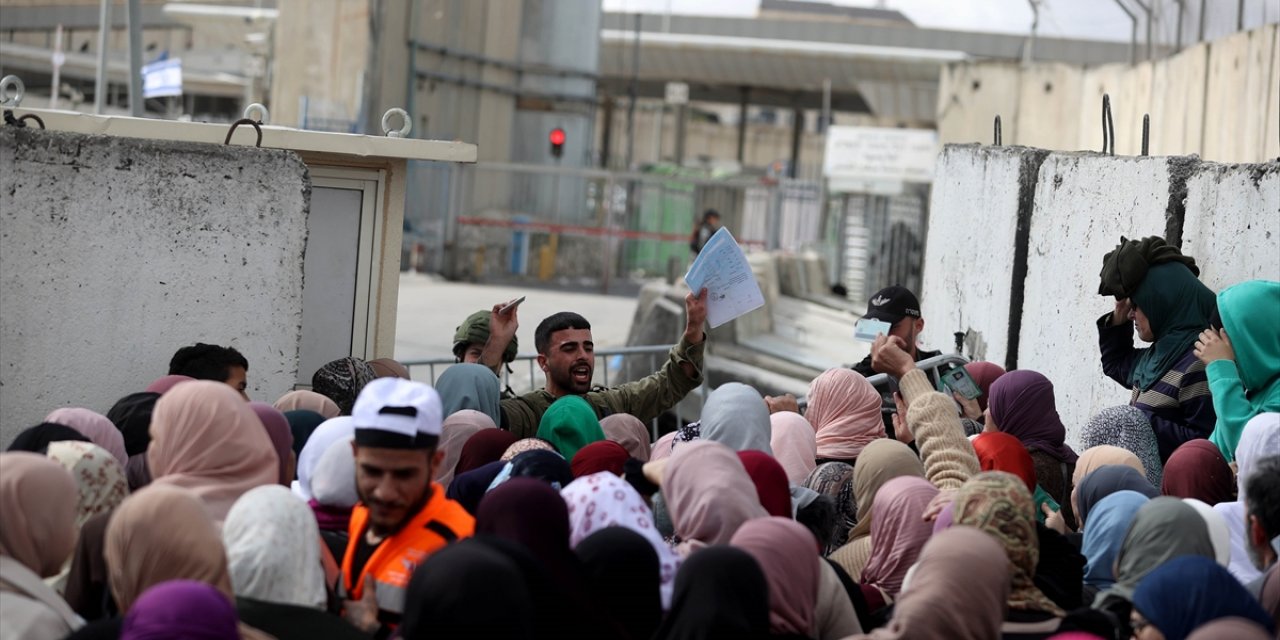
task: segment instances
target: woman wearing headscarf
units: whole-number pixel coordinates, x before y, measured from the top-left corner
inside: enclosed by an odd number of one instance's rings
[[[1224,519],[1210,505],[1194,498],[1182,498],[1183,502],[1193,507],[1199,516],[1204,520],[1214,551],[1214,558],[1222,567],[1229,567],[1231,546],[1230,539],[1230,531]]]
[[[397,633],[406,640],[469,640],[473,639],[530,640],[541,637],[535,627],[536,613],[535,600],[528,587],[520,565],[485,539],[471,538],[452,544],[432,554],[414,570],[406,595],[406,613]]]
[[[631,458],[646,462],[650,460],[650,448],[649,431],[642,421],[629,414],[614,414],[599,420],[606,439],[620,444],[627,450]]]
[[[1229,572],[1205,557],[1191,555],[1174,558],[1151,571],[1140,583],[1134,593],[1131,620],[1138,639],[1184,640],[1197,628],[1211,621],[1228,617],[1242,617],[1274,631],[1273,622],[1249,593]],[[1154,627],[1161,635],[1152,634],[1148,627]]]
[[[440,395],[442,404],[442,415],[448,416],[465,409],[480,411],[489,417],[493,424],[502,424],[500,404],[501,394],[499,381],[492,371],[483,365],[470,363],[457,363],[448,368],[435,380],[435,388]]]
[[[1199,439],[1186,442],[1169,457],[1166,467],[1169,471],[1160,487],[1162,494],[1182,498],[1195,498],[1211,506],[1233,500],[1235,496],[1234,474],[1217,447],[1207,440]]]
[[[183,382],[193,381],[197,379],[190,376],[175,374],[169,374],[156,379],[143,391],[162,395],[177,385]]]
[[[294,455],[295,467],[295,476],[289,480],[296,480],[296,462],[302,450],[314,431],[327,419],[315,411],[298,409],[300,410],[283,411],[283,415],[288,423],[292,438],[291,449]]]
[[[1216,421],[1209,438],[1230,462],[1234,459],[1243,430],[1252,418],[1263,413],[1280,411],[1280,338],[1275,329],[1274,310],[1280,307],[1280,281],[1253,280],[1228,287],[1217,296],[1217,309],[1222,319],[1222,329],[1217,332],[1210,330],[1202,332],[1194,347],[1196,357],[1205,365]]]
[[[612,621],[614,628],[621,632],[617,637],[621,640],[649,640],[661,622],[663,610],[659,587],[659,558],[649,541],[633,530],[625,527],[606,527],[595,532],[575,546],[574,551],[583,566],[587,586],[602,610],[602,615]]]
[[[1129,627],[1129,619],[1135,589],[1143,579],[1157,567],[1174,558],[1190,555],[1198,555],[1212,560],[1214,552],[1207,527],[1194,508],[1175,498],[1157,496],[1139,509],[1126,533],[1115,562],[1115,583],[1109,588],[1098,593],[1091,607],[1110,613],[1118,624],[1119,637],[1128,637],[1132,631]]]
[[[1011,586],[1009,563],[1004,550],[995,537],[970,527],[956,526],[934,535],[924,547],[911,579],[898,598],[888,625],[865,635],[853,636],[852,640],[989,640],[999,637]]]
[[[1264,626],[1240,617],[1228,617],[1219,619],[1201,626],[1188,636],[1187,640],[1216,640],[1227,638],[1234,640],[1272,640],[1273,636],[1269,633]]]
[[[478,512],[479,504],[490,486],[507,467],[510,462],[496,461],[481,466],[467,472],[456,475],[446,490],[446,497],[459,503],[470,514],[474,516]]]
[[[320,458],[312,473],[311,484],[312,497],[307,503],[319,528],[319,533],[334,560],[342,558],[349,541],[349,524],[353,508],[359,500],[355,477],[356,473],[355,462],[350,439],[343,439],[333,442]]]
[[[278,410],[285,413],[302,410],[310,411],[322,415],[326,420],[342,415],[341,409],[333,400],[314,391],[306,390],[297,390],[286,393],[272,405]]]
[[[725,445],[710,441],[695,441],[682,445],[666,464],[661,481],[661,489],[678,541],[677,550],[683,558],[709,545],[727,543],[737,529],[746,521],[768,515],[760,503],[755,487],[737,455]]]
[[[347,357],[329,362],[315,372],[312,379],[312,390],[330,399],[337,405],[342,416],[350,416],[356,400],[366,384],[377,378],[376,372],[363,359]]]
[[[440,438],[436,450],[444,453],[444,457],[436,470],[435,480],[443,486],[448,486],[455,474],[457,463],[463,449],[472,436],[484,430],[495,430],[496,426],[493,420],[485,413],[472,409],[463,409],[450,414],[444,414],[446,417],[442,424]],[[486,373],[492,378],[492,373],[485,369]]]
[[[954,499],[954,524],[964,526],[972,526],[993,536],[1002,543],[1013,569],[1006,616],[1002,631],[1006,635],[1018,633],[1033,637],[1047,637],[1056,631],[1065,612],[1035,584],[1034,579],[1040,558],[1039,542],[1036,533],[1032,499],[1023,482],[1014,475],[998,471],[980,473],[965,483]],[[1079,585],[1078,575],[1074,584]]]
[[[857,506],[854,494],[854,468],[846,463],[838,462],[829,462],[818,466],[804,479],[803,486],[831,499],[836,511],[836,521],[830,544],[821,551],[823,556],[829,556],[847,541],[849,532],[857,523]]]
[[[296,459],[292,449],[293,437],[287,418],[279,411],[270,405],[262,402],[250,402],[250,407],[263,425],[278,459],[278,466],[279,470],[278,483],[283,486],[288,487],[295,476],[296,468]]]
[[[712,640],[724,638],[736,638],[746,640],[762,640],[768,637],[770,625],[770,602],[769,585],[759,564],[750,554],[736,547],[718,545],[707,548],[687,559],[677,575],[671,609],[655,636],[659,640]]]
[[[578,478],[560,492],[567,506],[570,526],[570,546],[575,548],[587,537],[607,527],[624,527],[632,530],[644,537],[656,552],[659,562],[659,575],[661,602],[664,609],[670,606],[673,585],[680,563],[680,557],[662,538],[654,526],[652,513],[638,492],[626,481],[610,473],[596,473]]]
[[[311,511],[288,490],[278,485],[265,485],[247,492],[231,507],[222,531],[231,581],[240,618],[251,625],[282,640],[329,639],[357,639],[363,636],[344,621],[323,611],[328,601],[322,567],[319,531]]]
[[[626,450],[618,443],[606,440],[602,440],[590,444],[578,450],[571,462],[571,469],[574,477],[577,478],[599,472],[606,471],[621,476],[624,472],[624,466],[630,458]]]
[[[832,553],[830,557],[851,577],[860,576],[870,556],[872,546],[870,538],[874,500],[879,489],[891,479],[902,476],[925,477],[924,469],[918,457],[905,445],[895,440],[881,439],[870,443],[861,454],[855,467],[853,489],[858,516],[856,524],[849,532],[847,543]]]
[[[12,452],[19,451],[45,455],[50,444],[55,442],[68,441],[90,442],[89,438],[72,428],[64,425],[52,423],[43,423],[24,430],[18,434],[10,444],[7,451]]]
[[[82,442],[67,441],[51,443],[46,456],[64,467],[75,479],[78,489],[78,499],[74,527],[76,534],[92,516],[108,513],[121,503],[129,493],[123,467],[114,456],[95,444]],[[64,593],[72,559],[70,554],[57,575],[46,579],[46,583],[60,593]]]
[[[594,409],[585,399],[576,395],[568,395],[555,400],[541,417],[536,437],[549,441],[565,459],[572,459],[579,449],[591,443],[605,439]]]
[[[867,444],[886,435],[881,409],[882,401],[880,393],[860,374],[848,368],[834,368],[826,371],[813,380],[809,387],[806,417],[816,432],[816,449],[818,462],[839,461],[853,464]]]
[[[978,406],[979,414],[986,411],[992,384],[1007,372],[1004,368],[992,362],[976,361],[965,364],[964,368],[980,389],[981,393],[975,400]],[[981,416],[974,417],[967,415],[965,417],[975,420],[981,420]]]
[[[407,380],[412,380],[410,372],[406,366],[395,360],[390,358],[379,358],[368,362],[378,378],[387,377],[395,377]]]
[[[507,448],[507,449],[498,460],[504,462],[511,461],[518,455],[529,451],[538,450],[556,451],[556,449],[549,441],[536,437],[519,439]]]
[[[167,638],[180,638],[184,640],[241,640],[236,611],[224,595],[211,586],[201,582],[186,580],[174,580],[161,583],[146,590],[124,619],[119,637],[123,640],[159,640]]]
[[[78,628],[84,623],[59,595],[42,580],[59,572],[75,544],[75,521],[77,506],[77,485],[71,475],[58,463],[31,452],[0,452],[0,511],[4,518],[4,526],[0,528],[0,608],[3,612],[0,635],[3,640],[57,640]]]
[[[989,401],[986,428],[1007,433],[1018,438],[1031,455],[1036,468],[1037,482],[1053,499],[1065,508],[1073,486],[1071,480],[1078,457],[1065,442],[1066,431],[1057,411],[1052,383],[1040,373],[1028,370],[1008,372],[993,384]],[[1069,525],[1074,522],[1070,513],[1063,513]]]
[[[771,447],[774,456],[784,469],[791,484],[798,485],[803,484],[806,478],[816,467],[817,448],[815,431],[809,422],[802,416],[795,412],[783,411],[770,414],[771,432]]]
[[[1132,405],[1122,405],[1104,409],[1090,419],[1081,431],[1081,445],[1085,450],[1102,445],[1116,446],[1132,452],[1140,461],[1150,483],[1157,487],[1161,485],[1163,474],[1163,466],[1158,443],[1146,413]]]
[[[1104,467],[1113,466],[1124,466],[1136,471],[1137,475],[1145,479],[1145,470],[1140,461],[1135,455],[1124,449],[1109,445],[1099,445],[1086,450],[1078,460],[1073,472],[1071,482],[1070,504],[1071,510],[1075,517],[1077,530],[1081,527],[1083,520],[1079,502],[1079,486],[1085,477]]]
[[[1262,575],[1251,559],[1245,524],[1247,520],[1244,501],[1248,480],[1253,474],[1260,459],[1280,454],[1280,413],[1264,413],[1252,418],[1242,431],[1234,456],[1237,467],[1237,497],[1235,501],[1219,503],[1213,506],[1214,510],[1223,516],[1231,532],[1231,559],[1229,570],[1243,584],[1249,584]]]
[[[1150,498],[1135,491],[1123,490],[1109,495],[1098,502],[1091,513],[1091,519],[1084,530],[1082,551],[1087,561],[1085,569],[1082,597],[1085,602],[1092,602],[1098,591],[1109,588],[1115,583],[1114,562],[1119,553],[1127,531],[1138,511]]]
[[[922,515],[930,501],[939,493],[937,488],[922,478],[903,476],[887,481],[877,493],[872,515],[871,539],[872,549],[870,558],[861,576],[864,592],[873,611],[893,602],[901,591],[903,580],[908,570],[916,561],[924,545],[932,533],[932,524],[924,520]]]
[[[744,384],[732,382],[719,386],[708,396],[701,413],[700,435],[701,439],[720,443],[736,451],[756,450],[772,455],[770,416],[762,396],[753,388]]]
[[[569,462],[555,451],[535,450],[520,454],[511,460],[489,487],[490,491],[510,479],[521,478],[533,478],[548,484],[558,492],[574,480]]]
[[[738,456],[755,487],[761,506],[772,516],[792,518],[792,502],[790,488],[785,472],[777,461],[767,454],[759,451],[739,451]]]
[[[1004,471],[1013,474],[1023,480],[1033,497],[1038,522],[1044,523],[1045,519],[1044,507],[1048,507],[1052,512],[1058,510],[1059,506],[1036,482],[1034,463],[1029,453],[1018,439],[1008,434],[999,432],[985,432],[974,438],[972,443],[982,471]]]
[[[508,431],[500,429],[482,429],[469,438],[463,446],[454,469],[454,477],[500,459],[504,452],[517,441],[517,437]]]
[[[130,491],[135,491],[150,483],[151,476],[146,459],[146,453],[150,440],[150,426],[155,406],[161,395],[157,393],[140,392],[128,395],[116,402],[105,416],[122,432],[128,459],[126,465],[126,473]]]
[[[314,431],[299,455],[297,467],[297,481],[292,484],[292,491],[300,498],[309,502],[314,496],[312,490],[312,481],[313,473],[320,459],[332,444],[338,441],[348,441],[355,436],[355,427],[353,419],[348,415],[327,420]]]
[[[1196,278],[1199,273],[1194,260],[1181,254],[1157,236],[1138,240],[1125,240],[1104,259],[1100,294],[1116,297],[1114,311],[1097,319],[1102,372],[1132,392],[1130,403],[1150,416],[1152,428],[1157,437],[1162,461],[1186,440],[1208,437],[1215,420],[1204,364],[1197,360],[1194,349],[1197,336],[1209,326],[1217,308],[1213,292]],[[1140,339],[1153,344],[1147,348],[1134,348],[1134,326]]]
[[[823,573],[832,571],[817,556],[816,540],[808,530],[789,518],[767,517],[746,522],[733,536],[729,544],[747,551],[759,564],[769,585],[769,607],[770,629],[772,637],[832,639],[842,638],[861,631],[852,603],[837,582],[833,584],[840,597],[822,602]]]
[[[200,498],[211,518],[220,522],[237,498],[252,488],[279,481],[279,459],[261,422],[241,396],[225,384],[211,381],[182,382],[158,400],[153,416],[147,459],[154,483],[188,488]]]
[[[122,468],[128,463],[128,456],[122,434],[109,419],[102,415],[87,409],[79,408],[66,408],[56,410],[47,416],[43,422],[60,424],[74,429],[116,458]]]
[[[1106,497],[1118,491],[1128,490],[1139,493],[1149,498],[1160,496],[1159,491],[1149,483],[1143,475],[1130,466],[1124,465],[1106,465],[1082,477],[1079,484],[1072,493],[1078,511],[1077,516],[1087,531],[1088,518],[1094,506]]]

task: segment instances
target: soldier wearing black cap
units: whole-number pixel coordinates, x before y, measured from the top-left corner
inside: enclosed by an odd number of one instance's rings
[[[899,339],[904,343],[900,346],[917,362],[940,355],[941,351],[925,351],[918,348],[917,344],[918,338],[924,327],[924,323],[918,298],[908,289],[899,285],[893,285],[880,290],[868,301],[867,310],[863,317],[882,321],[891,325],[888,335]],[[871,365],[871,356],[869,355],[852,368],[866,378],[876,374]]]

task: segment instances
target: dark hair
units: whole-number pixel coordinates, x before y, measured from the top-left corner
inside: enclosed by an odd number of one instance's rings
[[[230,368],[236,366],[249,370],[247,359],[234,348],[202,343],[197,344],[179,349],[170,361],[169,375],[185,375],[200,380],[207,380],[225,382],[230,378]]]
[[[820,494],[809,504],[797,510],[795,520],[810,530],[817,540],[821,548],[826,549],[832,544],[836,531],[838,520],[838,515],[834,500],[825,494]]]
[[[77,441],[90,442],[89,438],[72,428],[61,424],[45,422],[22,431],[13,441],[7,449],[9,451],[26,451],[45,455],[50,444],[61,441]]]
[[[577,330],[591,330],[591,325],[585,318],[578,314],[571,312],[558,312],[541,321],[535,331],[535,348],[538,353],[545,354],[550,346],[551,337],[555,332],[572,329]]]
[[[1280,454],[1258,460],[1246,483],[1246,503],[1248,515],[1257,516],[1269,540],[1280,535]]]
[[[711,218],[721,218],[719,212],[714,209],[707,209],[703,215],[703,222],[709,222]]]

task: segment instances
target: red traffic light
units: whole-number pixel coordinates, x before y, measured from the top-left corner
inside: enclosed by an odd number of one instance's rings
[[[550,132],[549,137],[551,144],[556,145],[563,145],[566,138],[566,134],[562,128],[557,127]]]

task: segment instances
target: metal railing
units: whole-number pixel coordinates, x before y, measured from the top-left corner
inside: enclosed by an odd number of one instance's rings
[[[957,366],[962,366],[970,362],[969,358],[961,354],[943,354],[916,362],[917,369],[923,370],[935,386],[943,373]],[[896,405],[893,400],[892,394],[895,387],[892,383],[892,378],[887,374],[880,373],[867,377],[868,382],[882,394],[882,414],[891,414],[896,412]],[[803,414],[807,407],[807,397],[797,398],[797,403]]]

